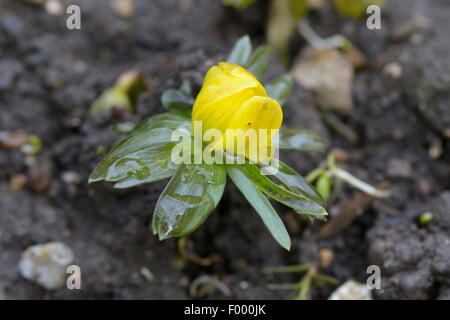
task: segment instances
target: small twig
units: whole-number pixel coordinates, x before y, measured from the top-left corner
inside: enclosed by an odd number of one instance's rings
[[[348,142],[352,143],[356,143],[358,140],[358,136],[356,132],[348,126],[341,121],[336,115],[330,112],[324,111],[322,113],[323,121],[337,133],[347,140]]]
[[[374,187],[357,178],[346,171],[337,167],[332,168],[334,169],[330,169],[331,174],[339,179],[343,180],[357,189],[367,194],[377,198],[385,198],[390,197],[390,192],[386,190],[381,190]]]
[[[313,279],[314,282],[319,282],[332,285],[338,285],[339,283],[339,281],[335,278],[327,275],[321,274],[316,274]]]
[[[302,19],[298,24],[297,28],[299,33],[303,36],[310,46],[316,49],[321,50],[340,48],[346,47],[347,43],[349,42],[348,39],[341,35],[336,35],[326,38],[321,37],[311,28],[306,19]]]
[[[321,228],[319,231],[318,236],[319,239],[326,239],[331,237],[348,227],[353,221],[356,218],[372,203],[374,197],[368,194],[363,193],[356,191],[351,199],[343,205],[338,214]],[[386,183],[381,183],[378,187],[384,187]]]

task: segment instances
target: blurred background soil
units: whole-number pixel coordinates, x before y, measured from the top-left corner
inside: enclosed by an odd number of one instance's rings
[[[450,4],[444,0],[388,0],[382,14],[382,30],[368,30],[364,23],[340,18],[329,5],[309,15],[311,26],[321,35],[345,34],[363,52],[367,60],[366,68],[355,72],[353,91],[353,112],[341,120],[357,134],[357,141],[349,142],[325,124],[310,94],[297,85],[283,108],[286,125],[316,130],[325,141],[328,151],[337,148],[345,169],[371,184],[388,183],[392,198],[370,201],[362,207],[357,201],[357,216],[348,227],[326,239],[318,239],[322,222],[309,223],[299,219],[286,207],[276,205],[292,236],[293,248],[289,253],[277,245],[254,211],[232,184],[228,184],[223,200],[207,221],[186,240],[189,254],[206,258],[210,265],[202,266],[194,261],[182,261],[176,257],[176,239],[157,242],[149,227],[156,201],[166,181],[125,190],[114,190],[108,182],[87,185],[88,175],[102,157],[95,154],[100,146],[106,146],[118,135],[107,129],[110,125],[127,120],[135,122],[164,111],[159,98],[165,89],[177,87],[187,78],[198,91],[208,67],[226,58],[235,41],[244,34],[250,34],[255,45],[263,43],[267,4],[263,1],[242,12],[223,7],[217,0],[137,0],[135,16],[122,20],[111,8],[110,1],[73,0],[62,4],[78,4],[82,11],[82,30],[68,31],[65,16],[51,15],[42,7],[15,0],[0,0],[0,131],[31,133],[41,138],[44,147],[35,157],[26,156],[19,150],[0,149],[0,293],[7,299],[190,299],[189,286],[202,275],[216,277],[230,289],[232,299],[286,299],[292,295],[290,291],[271,291],[266,287],[269,282],[298,281],[299,275],[272,276],[260,273],[267,266],[322,262],[320,252],[332,252],[333,259],[320,272],[336,278],[342,283],[349,279],[365,283],[367,265],[376,264],[381,267],[382,288],[373,292],[375,299],[450,299],[450,157],[449,153],[450,121]],[[21,254],[28,246],[53,241],[63,242],[75,252],[75,263],[82,269],[82,289],[48,291],[22,278],[17,270]],[[141,71],[146,77],[149,89],[139,97],[136,114],[117,116],[110,113],[87,119],[90,103],[122,74],[131,68]],[[292,152],[281,154],[281,159],[304,174],[315,168],[325,156]],[[355,199],[355,190],[345,185],[328,209],[332,219]],[[275,57],[265,78],[272,79],[287,70]],[[311,291],[312,298],[325,299],[336,287],[327,285]],[[418,215],[427,211],[433,212],[433,220],[424,226],[417,222]],[[292,52],[297,53],[306,43],[299,35],[291,42]],[[404,28],[418,17],[428,22],[420,27]],[[215,291],[206,298],[224,298],[223,292]],[[151,278],[142,268],[152,271]]]

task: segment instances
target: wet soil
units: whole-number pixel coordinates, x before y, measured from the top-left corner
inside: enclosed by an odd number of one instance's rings
[[[167,0],[137,1],[137,12],[132,19],[121,19],[111,10],[110,1],[73,0],[82,9],[82,30],[67,31],[64,16],[52,16],[41,7],[14,0],[0,0],[0,130],[39,135],[43,143],[42,151],[34,158],[25,156],[18,150],[0,150],[0,290],[7,299],[190,299],[189,285],[202,274],[216,277],[230,289],[234,299],[287,299],[292,292],[267,290],[267,283],[300,280],[294,275],[277,277],[261,274],[261,268],[269,266],[320,262],[319,249],[330,249],[335,256],[330,265],[319,271],[336,278],[342,283],[349,279],[366,282],[366,267],[374,263],[381,268],[382,288],[374,291],[374,297],[384,299],[450,299],[450,177],[448,132],[450,112],[450,44],[448,40],[450,5],[445,1],[390,1],[384,10],[381,30],[368,30],[363,23],[340,18],[329,6],[310,15],[311,24],[321,35],[346,34],[367,57],[367,67],[356,73],[353,87],[354,111],[342,120],[360,137],[356,143],[349,143],[325,124],[310,95],[297,85],[284,107],[286,125],[313,129],[323,137],[328,150],[339,148],[345,151],[349,159],[341,166],[374,185],[387,181],[393,197],[386,200],[376,200],[360,212],[349,227],[324,241],[316,236],[323,222],[310,223],[298,218],[287,208],[275,205],[292,235],[293,249],[288,253],[276,244],[254,211],[230,182],[223,200],[207,221],[187,239],[187,251],[200,257],[216,257],[208,267],[192,262],[179,263],[176,239],[158,242],[149,229],[155,203],[166,181],[127,190],[115,190],[107,183],[86,184],[89,174],[101,157],[96,154],[99,147],[108,145],[117,135],[107,128],[121,121],[137,121],[164,111],[158,99],[165,89],[179,86],[183,79],[189,79],[197,91],[209,66],[225,58],[235,41],[244,34],[250,34],[255,44],[263,43],[266,3],[256,5],[241,13],[223,7],[219,1]],[[47,291],[20,277],[18,264],[22,251],[30,245],[51,241],[62,241],[75,252],[75,262],[82,269],[82,289]],[[91,102],[129,68],[139,70],[145,75],[149,88],[139,99],[136,115],[115,116],[107,114],[88,119],[86,115]],[[314,168],[325,156],[282,152],[281,159],[305,175]],[[410,34],[393,39],[392,34],[401,23],[410,22],[419,13],[432,23],[425,28],[414,27]],[[332,219],[354,195],[354,190],[345,185],[328,208]],[[326,299],[335,286],[324,286],[311,290],[312,298]],[[18,191],[12,191],[11,182],[18,174],[28,175],[28,183]],[[390,62],[400,63],[403,73],[395,78],[382,67]],[[274,58],[266,79],[275,77],[286,69]],[[427,211],[433,212],[433,220],[424,227],[417,222],[418,215]],[[298,52],[305,42],[298,37],[292,41],[292,52]],[[64,180],[67,172],[77,172],[82,182]],[[155,277],[149,281],[139,271],[147,267]],[[206,298],[225,298],[217,290]]]

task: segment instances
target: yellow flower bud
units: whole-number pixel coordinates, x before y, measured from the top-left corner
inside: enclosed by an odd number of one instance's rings
[[[207,146],[214,150],[225,150],[229,153],[242,156],[256,162],[265,162],[273,156],[272,137],[277,133],[281,125],[283,116],[281,108],[278,102],[268,97],[264,88],[252,74],[240,66],[225,62],[221,62],[216,66],[211,67],[206,75],[203,86],[193,106],[192,118],[194,131],[196,121],[201,121],[202,127],[202,138],[208,129],[217,129],[221,134],[220,138]],[[243,139],[245,148],[237,148],[234,138],[238,140],[237,145],[240,146],[239,139]],[[234,151],[227,147],[227,138],[230,145],[234,144]],[[204,140],[205,144],[210,142]]]

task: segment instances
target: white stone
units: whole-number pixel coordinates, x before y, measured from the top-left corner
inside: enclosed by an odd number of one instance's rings
[[[74,261],[74,255],[71,249],[63,243],[57,242],[53,242],[51,243],[34,245],[26,249],[23,253],[19,265],[20,272],[23,277],[49,290],[60,288],[66,283],[66,269]]]
[[[49,14],[58,16],[63,14],[64,12],[64,8],[62,4],[59,0],[47,0],[45,3],[45,9]]]
[[[386,64],[383,69],[383,72],[388,75],[395,79],[400,78],[403,72],[402,66],[397,62],[391,62],[387,64]]]
[[[371,291],[366,284],[359,283],[352,280],[349,280],[340,286],[330,295],[329,300],[372,300],[372,296]]]

